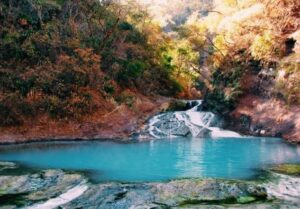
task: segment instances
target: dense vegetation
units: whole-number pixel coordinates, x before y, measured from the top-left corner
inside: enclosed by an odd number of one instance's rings
[[[286,104],[300,104],[300,81],[299,50],[293,46],[300,41],[299,23],[300,5],[299,0],[238,0],[192,1],[176,0],[172,7],[169,0],[165,1],[165,9],[159,9],[154,5],[139,4],[135,1],[59,0],[2,0],[0,6],[0,126],[5,126],[21,124],[27,118],[33,118],[39,115],[45,115],[57,119],[76,119],[100,107],[103,101],[112,101],[118,104],[126,103],[129,107],[137,93],[150,96],[157,95],[188,98],[205,96],[205,107],[216,112],[227,113],[234,109],[235,104],[243,93],[251,91],[249,84],[251,75],[258,75],[271,82],[266,90],[269,95],[286,100]]]
[[[163,34],[159,26],[152,24],[147,13],[136,5],[122,7],[114,3],[94,0],[81,1],[61,0],[5,0],[0,2],[0,126],[4,126],[22,124],[24,119],[45,114],[57,119],[78,118],[100,107],[103,100],[113,100],[118,103],[130,103],[132,95],[125,90],[129,89],[133,92],[137,91],[145,95],[157,94],[167,96],[177,96],[184,88],[185,83],[180,84],[177,77],[185,73],[178,72],[177,67],[171,63],[172,58],[171,53],[184,59],[189,59],[183,48],[179,52],[170,39]]]
[[[215,0],[214,5],[205,17],[196,14],[191,16],[184,26],[179,28],[179,33],[190,42],[194,50],[198,51],[204,60],[199,70],[202,75],[202,79],[209,90],[206,96],[206,107],[217,112],[225,113],[232,110],[236,102],[243,93],[250,93],[259,94],[262,92],[267,92],[267,96],[283,99],[290,105],[296,104],[300,104],[300,67],[299,62],[300,50],[296,46],[300,41],[299,32],[300,2],[296,0],[227,0],[223,1]],[[250,83],[255,81],[250,79],[252,75],[256,75],[261,78],[263,84],[256,84],[255,89]]]
[[[150,8],[156,8],[155,2],[165,2],[165,9],[157,9],[152,11],[154,17],[160,22],[163,17],[167,33],[172,26],[172,37],[179,41],[183,41],[190,49],[189,54],[196,53],[198,57],[197,63],[192,66],[200,75],[197,84],[205,96],[205,105],[207,109],[222,113],[227,113],[234,109],[236,103],[244,93],[266,94],[264,96],[282,99],[289,105],[300,104],[300,96],[299,47],[295,46],[300,42],[299,28],[300,8],[299,0],[221,0],[208,1],[204,0],[194,1],[177,0],[170,2],[169,0],[159,1],[154,1]],[[262,81],[255,83],[254,77],[259,77]]]

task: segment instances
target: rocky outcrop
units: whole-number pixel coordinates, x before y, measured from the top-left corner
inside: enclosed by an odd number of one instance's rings
[[[79,174],[62,172],[62,170],[46,170],[37,172],[29,172],[22,175],[18,175],[19,171],[25,169],[12,163],[1,163],[2,171],[1,169],[0,184],[0,207],[9,208],[17,208],[21,206],[28,206],[33,205],[38,202],[44,202],[54,197],[58,196],[79,185],[87,184],[85,183],[87,182],[86,178]],[[10,175],[5,174],[9,168],[10,172]]]
[[[189,208],[250,208],[297,208],[300,199],[299,178],[282,174],[270,173],[265,181],[244,181],[212,179],[185,179],[159,183],[124,183],[112,182],[92,184],[88,182],[82,174],[70,173],[59,170],[50,170],[38,171],[21,175],[16,173],[18,166],[12,163],[1,163],[1,167],[5,169],[16,169],[14,174],[9,176],[3,175],[3,170],[1,170],[0,181],[0,208],[17,208],[24,207],[33,209],[36,208],[47,208],[47,209],[60,207],[65,208],[103,208],[107,209],[142,208],[178,208],[182,207]]]
[[[277,82],[279,73],[271,67],[267,69],[260,69],[256,65],[252,71],[247,73],[242,80],[241,85],[244,93],[235,105],[235,109],[225,118],[226,124],[227,122],[226,128],[248,135],[261,136],[281,137],[289,141],[299,142],[300,138],[300,106],[296,104],[290,103],[290,104],[284,99],[282,94],[278,88]],[[286,79],[283,83],[287,84],[289,83]],[[256,69],[259,73],[255,71]]]
[[[210,137],[214,138],[223,137],[242,137],[239,134],[232,131],[224,130],[222,128],[222,122],[219,117],[215,114],[211,112],[201,111],[202,107],[202,100],[195,100],[193,101],[185,101],[187,109],[178,111],[170,111],[159,114],[151,118],[149,122],[145,128],[141,131],[139,135],[139,139],[159,138],[176,137]]]
[[[145,208],[146,206],[167,207],[178,207],[190,204],[221,204],[226,203],[231,204],[253,202],[260,200],[266,199],[267,194],[264,188],[245,182],[234,182],[219,180],[196,180],[179,180],[166,183],[131,184],[119,184],[117,183],[101,184],[94,187],[76,200],[64,206],[66,208],[73,208],[77,207],[90,208],[97,206],[101,208]],[[93,201],[93,205],[89,204]]]
[[[249,135],[259,136],[263,136],[282,137],[287,140],[295,142],[299,142],[300,138],[300,106],[293,106],[287,107],[285,103],[277,99],[273,99],[263,98],[253,94],[249,94],[241,98],[235,110],[231,113],[230,117],[226,119],[227,123],[227,128],[231,129],[238,132]]]

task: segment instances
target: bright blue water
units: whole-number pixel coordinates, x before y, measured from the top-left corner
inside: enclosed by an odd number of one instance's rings
[[[279,139],[274,138],[206,139],[193,139],[180,138],[176,139],[165,139],[140,143],[129,143],[125,144],[110,142],[76,142],[44,143],[22,145],[6,146],[0,147],[0,161],[15,161],[24,163],[31,166],[45,169],[52,168],[56,168],[82,170],[91,170],[98,181],[118,180],[123,181],[158,181],[186,177],[211,177],[237,179],[251,178],[258,174],[260,169],[271,164],[276,164],[288,162],[300,162],[300,147],[288,144]]]

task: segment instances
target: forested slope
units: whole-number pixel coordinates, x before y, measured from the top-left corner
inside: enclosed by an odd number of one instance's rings
[[[210,74],[209,79],[203,78],[209,91],[206,95],[205,107],[228,117],[227,122],[234,122],[228,126],[248,134],[274,136],[281,136],[293,140],[300,140],[300,59],[300,53],[299,49],[300,41],[299,33],[300,25],[300,2],[296,0],[243,0],[233,1],[229,0],[221,1],[215,0],[214,7],[207,17],[194,20],[184,26],[183,31],[188,31],[187,38],[193,41],[197,38],[204,37],[203,42],[198,42],[199,52],[206,56],[205,62],[200,71]],[[202,30],[194,31],[195,26]]]
[[[93,123],[97,127],[83,125],[82,131],[93,134],[98,133],[103,126],[100,121],[110,127],[109,123],[116,123],[116,128],[106,128],[119,130],[116,121],[110,121],[106,123],[101,118],[112,112],[117,116],[113,120],[123,120],[118,118],[119,112],[124,112],[123,126],[133,117],[134,128],[137,128],[135,119],[156,108],[156,96],[178,96],[187,85],[181,84],[175,75],[176,67],[170,63],[171,59],[168,54],[173,46],[171,40],[162,33],[159,27],[151,23],[146,12],[139,8],[122,6],[109,2],[100,2],[96,0],[79,1],[63,0],[5,0],[0,2],[0,126],[5,137],[10,138],[10,134],[16,134],[20,136],[28,134],[35,138],[47,137],[47,132],[56,137],[68,132],[75,137],[81,137],[73,131],[81,129],[73,125],[88,122]],[[132,129],[130,125],[124,128]]]
[[[204,109],[215,112],[227,118],[227,126],[247,134],[274,136],[281,136],[293,140],[300,139],[300,73],[299,68],[300,50],[300,2],[296,0],[239,0],[189,1],[185,0],[169,1],[142,1],[120,0],[116,1],[78,0],[5,0],[0,3],[0,128],[6,137],[10,139],[11,133],[17,133],[21,139],[26,134],[33,136],[47,129],[40,137],[47,138],[47,133],[52,131],[54,136],[64,135],[68,131],[73,137],[80,136],[95,137],[101,134],[118,136],[122,133],[127,135],[139,128],[142,118],[157,111],[157,107],[170,98],[204,98]]]
[[[137,99],[150,98],[156,96],[178,96],[187,85],[179,82],[175,75],[176,67],[170,63],[172,58],[168,54],[173,48],[172,41],[162,33],[159,27],[152,23],[146,12],[134,6],[122,6],[109,2],[101,2],[94,0],[81,1],[61,0],[5,0],[0,2],[0,126],[5,127],[20,126],[30,124],[34,121],[38,124],[42,121],[82,121],[83,117],[101,111],[103,114],[123,105],[132,108]]]

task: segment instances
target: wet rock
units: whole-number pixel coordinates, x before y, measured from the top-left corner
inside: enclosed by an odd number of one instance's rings
[[[290,141],[297,142],[300,138],[300,108],[296,105],[292,105],[288,108],[283,100],[274,98],[268,99],[254,93],[246,93],[238,102],[234,111],[230,113],[230,117],[226,118],[226,128],[235,131],[242,133],[246,135],[251,135],[260,136],[261,129],[267,131],[263,136],[281,137]],[[244,115],[246,115],[251,118],[251,124],[249,128],[242,126],[240,118]]]
[[[299,207],[296,203],[295,205],[291,204],[288,204],[281,202],[276,203],[272,202],[268,202],[270,203],[260,203],[242,204],[226,205],[188,205],[183,208],[200,209],[229,209],[227,208],[234,209],[273,209],[277,208],[278,209],[298,209]],[[180,208],[182,207],[174,207],[174,209]]]
[[[65,192],[71,188],[82,183],[86,182],[85,178],[78,174],[68,174],[60,170],[47,170],[37,173],[24,175],[8,176],[0,176],[0,205],[5,205],[13,203],[18,206],[21,205],[30,205],[36,202],[43,201],[59,195]]]
[[[201,107],[201,103],[199,101],[195,101],[195,106],[187,111],[182,111],[163,113],[159,115],[155,116],[150,120],[148,125],[145,130],[141,132],[143,134],[138,139],[143,139],[147,138],[147,134],[155,138],[172,137],[185,137],[189,136],[198,137],[241,137],[240,135],[231,131],[227,131],[219,128],[223,126],[223,122],[218,116],[213,113],[209,112],[198,112],[197,109]]]
[[[116,209],[131,208],[139,209],[154,208],[207,208],[211,209],[228,208],[243,208],[251,209],[260,208],[264,209],[279,208],[288,208],[293,209],[300,205],[300,178],[276,173],[269,173],[268,178],[263,181],[245,181],[213,179],[190,179],[174,180],[169,182],[157,183],[120,183],[116,182],[95,184],[89,184],[81,174],[67,173],[61,170],[45,170],[33,174],[10,176],[0,176],[0,208],[17,208],[21,207],[32,208],[49,205],[66,209],[81,208],[93,209],[94,208]],[[8,163],[1,163],[1,165],[15,165]]]
[[[0,172],[8,169],[16,169],[17,167],[18,166],[14,163],[10,162],[0,162]]]
[[[221,204],[225,203],[230,204],[245,203],[254,202],[258,200],[266,199],[266,191],[261,187],[250,183],[219,180],[206,180],[189,179],[185,180],[178,180],[165,183],[130,184],[113,183],[96,185],[79,198],[63,206],[65,208],[109,208],[147,208],[151,206],[155,208],[162,208],[177,207],[192,204]]]
[[[190,134],[190,130],[188,126],[182,121],[178,120],[174,114],[172,113],[165,113],[167,114],[163,114],[157,118],[159,119],[155,124],[154,122],[153,126],[158,129],[153,131],[155,131],[155,135],[164,136],[171,136],[169,135],[178,136],[186,136]]]
[[[182,180],[180,181],[174,181],[167,184],[159,184],[156,186],[157,190],[157,198],[159,202],[162,202],[170,206],[178,206],[193,203],[201,204],[202,203],[237,203],[240,198],[247,197],[251,197],[256,200],[261,199],[265,199],[267,195],[263,188],[250,183],[242,182],[238,182],[219,180]]]
[[[57,196],[63,193],[77,185],[79,185],[85,183],[86,181],[81,175],[75,174],[65,174],[61,175],[61,174],[57,175],[54,173],[52,174],[48,173],[48,177],[44,178],[46,179],[43,187],[38,190],[36,190],[25,197],[32,201],[39,201],[52,198]],[[54,171],[49,171],[52,172]]]
[[[131,208],[140,207],[148,205],[155,204],[155,198],[151,186],[144,184],[129,184],[112,183],[108,184],[102,184],[96,185],[86,192],[79,198],[63,206],[63,207],[67,209],[78,208],[104,208],[108,209],[125,208]]]
[[[187,135],[191,134],[190,129],[186,126],[184,122],[180,122],[178,127],[177,128],[172,130],[171,135],[182,136],[189,136]]]
[[[299,207],[300,201],[300,177],[295,177],[282,174],[271,173],[271,179],[269,179],[269,181],[264,184],[265,189],[266,188],[269,200],[270,199],[277,199],[281,200],[285,202],[289,202],[291,204],[297,204]]]

